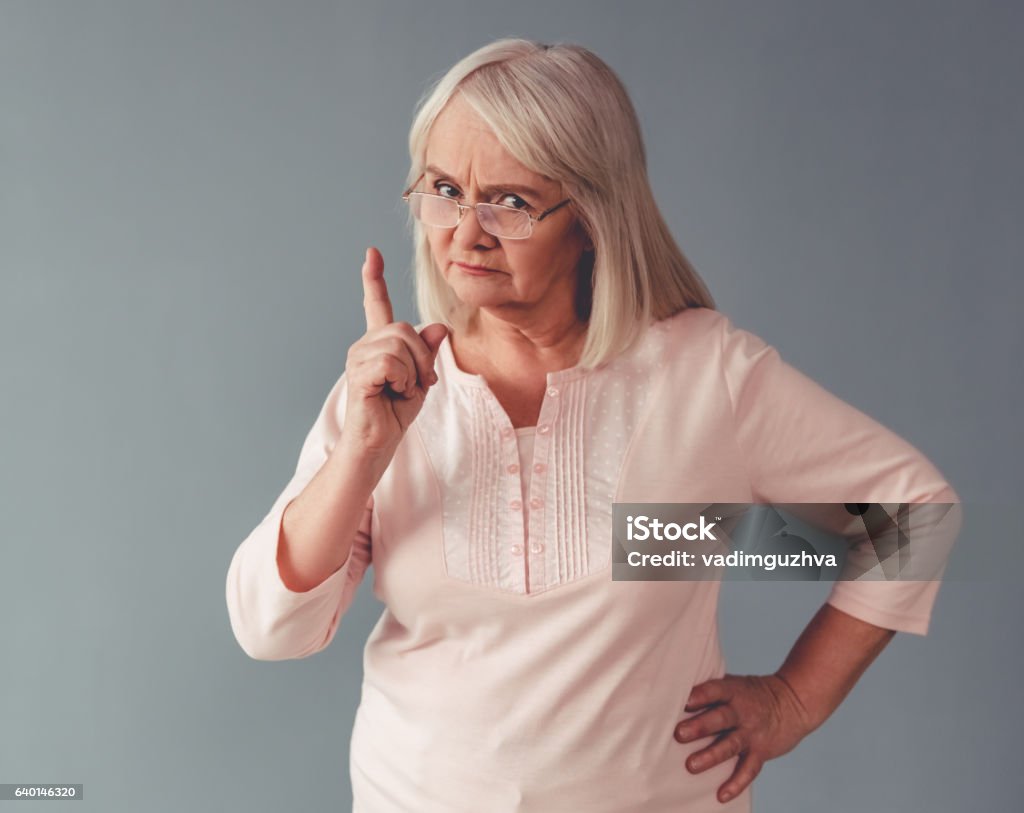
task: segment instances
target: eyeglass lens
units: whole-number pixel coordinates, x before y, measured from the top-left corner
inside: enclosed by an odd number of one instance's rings
[[[476,212],[481,228],[494,236],[512,239],[528,237],[531,231],[531,223],[528,213],[507,207],[493,204],[482,203],[477,205]],[[455,200],[425,193],[410,193],[409,200],[413,216],[426,225],[441,228],[454,228],[459,222],[459,207]]]

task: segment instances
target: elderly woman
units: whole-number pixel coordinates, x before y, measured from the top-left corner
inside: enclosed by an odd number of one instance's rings
[[[246,654],[264,660],[307,657],[329,645],[371,562],[374,593],[387,605],[365,646],[365,677],[350,748],[355,811],[749,811],[750,785],[765,761],[788,752],[828,717],[897,630],[925,634],[938,583],[839,582],[776,673],[758,676],[726,675],[716,628],[717,581],[616,581],[612,579],[612,502],[956,502],[956,494],[926,458],[904,441],[787,365],[772,348],[716,311],[708,291],[672,238],[652,197],[637,117],[620,80],[584,47],[502,39],[460,60],[423,99],[411,130],[408,201],[414,225],[419,326],[394,321],[379,251],[368,249],[362,271],[367,324],[302,447],[296,472],[267,515],[236,551],[228,572],[227,599],[232,628]]]

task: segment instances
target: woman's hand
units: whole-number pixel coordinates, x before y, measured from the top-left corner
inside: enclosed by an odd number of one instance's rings
[[[437,380],[434,367],[437,351],[447,332],[446,326],[436,323],[426,326],[419,334],[408,322],[394,322],[391,304],[383,274],[383,260],[378,250],[371,247],[367,251],[362,271],[366,333],[350,347],[346,362],[347,394],[346,415],[340,443],[344,449],[364,460],[374,460],[385,465],[390,461],[404,433],[422,408],[427,391]]]
[[[710,680],[696,686],[691,690],[686,707],[687,711],[705,710],[677,724],[674,734],[676,741],[683,743],[715,735],[715,741],[689,757],[685,766],[693,773],[698,773],[739,755],[735,769],[727,782],[718,790],[718,800],[723,803],[735,797],[755,779],[766,761],[789,752],[813,729],[808,712],[786,680],[777,674],[762,676],[742,676],[726,674],[723,678]]]

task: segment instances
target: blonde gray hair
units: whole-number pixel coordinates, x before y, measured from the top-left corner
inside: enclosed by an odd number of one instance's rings
[[[462,58],[428,89],[419,102],[409,136],[411,163],[407,185],[413,184],[424,171],[430,127],[448,102],[457,92],[488,125],[505,149],[526,168],[560,182],[593,246],[580,260],[577,315],[589,323],[580,365],[594,368],[629,348],[651,321],[661,320],[687,307],[715,307],[710,292],[673,238],[655,202],[647,174],[646,153],[637,116],[624,86],[608,65],[586,48],[573,44],[546,44],[510,37],[493,42]],[[466,307],[457,299],[432,258],[424,226],[410,219],[414,242],[414,270],[417,304],[421,320],[460,326],[469,315]]]

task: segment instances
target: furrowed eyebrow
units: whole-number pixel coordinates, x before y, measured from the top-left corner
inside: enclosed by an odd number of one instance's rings
[[[532,197],[536,200],[540,200],[543,197],[539,191],[531,187],[520,184],[501,184],[481,187],[481,193],[487,195],[502,191],[521,192]],[[425,172],[444,178],[451,178],[451,175],[438,167],[431,165],[427,165]]]

